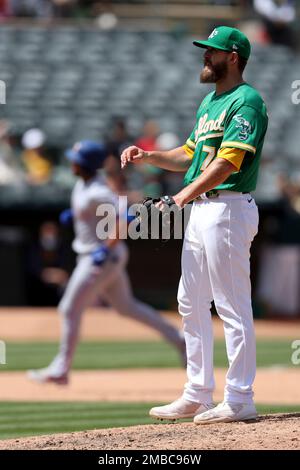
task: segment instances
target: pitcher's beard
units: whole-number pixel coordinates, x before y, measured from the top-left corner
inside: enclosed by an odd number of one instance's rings
[[[226,62],[222,62],[213,66],[214,65],[208,64],[206,64],[201,72],[200,77],[200,82],[203,83],[215,83],[221,79],[225,78],[227,74],[227,64]]]

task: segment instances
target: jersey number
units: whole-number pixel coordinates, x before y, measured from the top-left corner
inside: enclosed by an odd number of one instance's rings
[[[214,147],[203,145],[203,151],[208,153],[202,164],[200,170],[203,171],[206,169],[213,160],[216,154],[216,148]]]

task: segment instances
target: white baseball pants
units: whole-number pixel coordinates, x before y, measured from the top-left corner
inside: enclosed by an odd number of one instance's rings
[[[181,352],[183,339],[181,334],[173,325],[169,323],[151,307],[137,300],[133,295],[125,267],[128,258],[126,245],[121,242],[116,247],[117,262],[108,261],[101,267],[93,266],[90,254],[79,256],[77,265],[73,272],[63,297],[58,308],[61,315],[62,329],[59,353],[49,366],[54,375],[63,375],[69,372],[79,337],[81,317],[85,309],[92,305],[98,297],[102,298],[121,315],[125,315],[145,324],[156,330]]]
[[[213,401],[212,397],[214,388],[213,359],[213,334],[210,307],[213,299],[218,313],[223,321],[229,367],[226,379],[225,402],[252,403],[253,399],[252,385],[255,377],[256,367],[256,350],[251,299],[250,268],[250,246],[258,227],[258,210],[252,195],[223,191],[218,198],[194,201],[189,222],[186,231],[182,254],[182,276],[180,281],[178,295],[179,311],[183,318],[184,333],[186,342],[188,363],[187,372],[188,381],[185,386],[184,397],[188,400],[196,402],[209,403]]]

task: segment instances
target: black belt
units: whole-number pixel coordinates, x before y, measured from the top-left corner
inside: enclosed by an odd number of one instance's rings
[[[205,193],[206,197],[209,198],[214,198],[219,197],[220,194],[218,190],[213,190],[215,189],[211,190]]]
[[[217,198],[222,193],[218,190],[213,189],[205,193],[206,197],[206,198],[210,199],[211,198]],[[195,197],[196,201],[198,199],[202,199],[200,195],[196,198]],[[242,194],[249,194],[249,193],[247,190],[246,192],[242,192]]]

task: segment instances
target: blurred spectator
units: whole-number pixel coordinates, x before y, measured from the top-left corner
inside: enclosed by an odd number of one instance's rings
[[[175,133],[171,132],[165,132],[161,134],[160,134],[157,139],[156,141],[156,145],[159,150],[165,151],[173,149],[180,146],[180,141],[178,137]]]
[[[128,184],[128,176],[127,172],[119,169],[112,168],[108,163],[109,159],[107,159],[104,166],[105,174],[108,186],[112,189],[112,191],[121,196],[127,196],[128,200],[128,205],[130,205],[140,201],[143,199],[143,192],[137,189],[129,189]]]
[[[292,25],[296,18],[295,0],[254,0],[254,8],[261,17],[265,27],[267,35],[272,43],[285,45],[291,47],[295,47],[295,39]]]
[[[138,165],[137,164],[136,169],[140,174],[143,180],[142,185],[144,196],[157,197],[161,195],[163,191],[163,186],[162,182],[163,176],[163,170],[148,164],[142,163]],[[159,127],[156,121],[150,120],[145,123],[142,135],[136,140],[135,145],[141,148],[146,151],[152,151],[157,149],[157,138],[159,134]]]
[[[125,173],[121,171],[120,162],[120,156],[123,150],[128,146],[132,144],[132,140],[128,134],[125,121],[121,119],[114,122],[111,134],[108,139],[107,143],[109,151],[109,156],[106,160],[104,165],[106,175],[112,190],[118,193],[122,193],[124,185],[126,186],[126,182]]]
[[[9,8],[8,1],[10,0],[0,0],[0,17],[5,17],[9,15]]]
[[[136,169],[137,169],[142,177],[143,181],[142,185],[143,195],[151,197],[158,197],[162,195],[163,191],[163,182],[164,170],[160,169],[148,164],[139,164]]]
[[[41,17],[46,18],[56,16],[60,17],[69,16],[73,13],[74,8],[77,4],[77,0],[8,0],[10,13],[12,16],[29,17]]]
[[[48,157],[44,146],[45,142],[45,134],[40,129],[34,128],[25,132],[22,138],[22,144],[25,149],[22,154],[21,157],[25,166],[28,182],[32,184],[44,184],[50,180],[52,173],[53,166]]]
[[[9,0],[10,12],[12,16],[31,17],[51,17],[53,14],[53,5],[51,0]]]
[[[92,1],[93,5],[90,11],[92,16],[96,17],[96,22],[99,28],[103,30],[110,30],[115,29],[118,23],[118,19],[113,10],[112,2],[110,0],[102,1],[97,1],[93,2]]]
[[[58,225],[52,221],[47,221],[40,226],[37,239],[33,241],[28,251],[27,273],[28,289],[28,303],[31,305],[56,305],[60,298],[67,282],[68,278],[68,274],[64,268],[66,252],[59,229]]]
[[[156,149],[156,140],[159,134],[159,127],[156,121],[150,120],[145,123],[143,131],[143,134],[136,140],[135,144],[136,146],[141,148],[146,151],[151,151]]]
[[[118,23],[118,19],[116,15],[112,12],[107,12],[100,14],[97,19],[97,24],[100,29],[105,30],[110,30],[115,29]]]
[[[108,184],[112,190],[113,191],[118,194],[126,195],[126,181],[125,172],[123,172],[118,168],[116,168],[114,164],[115,160],[112,160],[108,158],[106,164],[104,165],[106,177]],[[113,162],[113,165],[111,165],[111,162]]]
[[[50,2],[54,5],[52,6],[54,15],[56,17],[68,17],[73,16],[73,15],[76,11],[75,7],[77,6],[78,0],[52,0],[52,2]]]
[[[18,164],[16,157],[16,151],[13,147],[10,133],[11,129],[11,126],[9,122],[2,120],[0,122],[0,185],[4,185],[19,184],[24,180],[24,174]]]
[[[122,171],[120,165],[120,155],[124,149],[133,144],[133,139],[129,134],[124,120],[120,119],[115,122],[112,132],[107,144],[109,149],[110,154],[108,158],[106,159],[104,167],[107,180],[109,185],[113,191],[120,195],[128,195],[128,200],[132,203],[141,200],[143,195],[139,190],[134,189],[130,190],[128,188],[128,180],[132,179],[135,180],[135,170],[131,168]]]
[[[279,189],[282,199],[287,203],[290,208],[300,215],[300,180],[292,181],[286,174],[280,173],[277,178],[277,185]]]
[[[120,160],[120,156],[123,150],[128,146],[132,145],[134,139],[130,136],[127,129],[126,124],[124,120],[120,119],[115,122],[113,126],[112,132],[108,140],[108,145],[110,153],[119,161]]]

